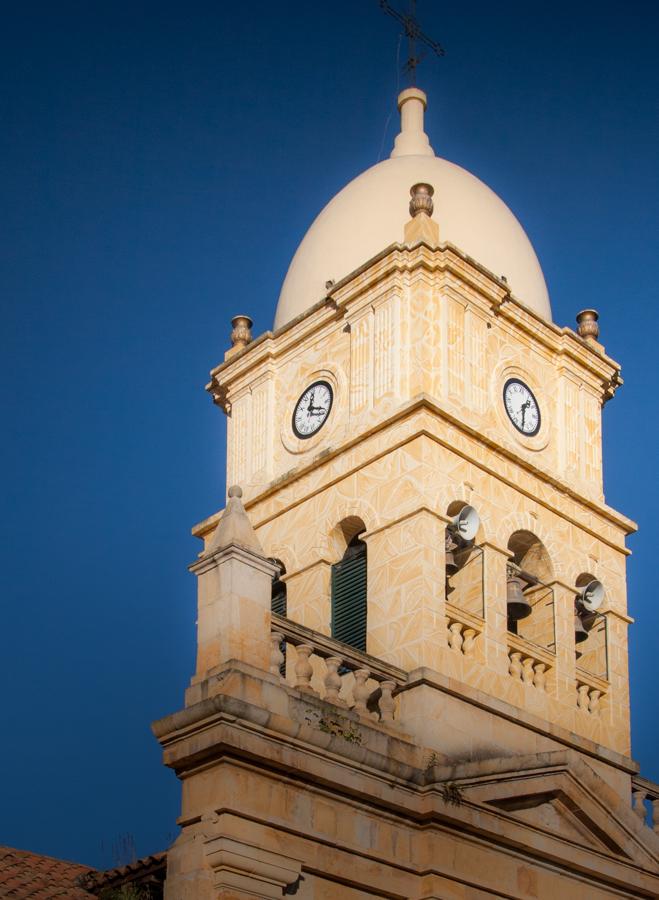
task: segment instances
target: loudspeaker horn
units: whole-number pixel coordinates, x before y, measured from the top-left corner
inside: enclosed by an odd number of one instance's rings
[[[605,594],[605,589],[603,584],[597,580],[593,580],[583,587],[578,595],[577,602],[581,608],[587,612],[596,612],[602,604]]]
[[[480,519],[478,514],[474,507],[467,505],[453,518],[449,528],[464,541],[469,541],[473,540],[478,530],[480,523]]]

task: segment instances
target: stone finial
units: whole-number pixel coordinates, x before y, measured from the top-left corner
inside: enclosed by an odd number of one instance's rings
[[[410,214],[413,218],[422,212],[432,217],[434,207],[432,199],[434,193],[434,189],[432,185],[425,183],[417,183],[410,188],[410,192],[411,198],[409,206]]]
[[[228,502],[207,548],[207,553],[214,553],[232,545],[237,545],[241,547],[263,555],[263,550],[256,534],[246,513],[241,500],[243,493],[241,486],[235,485],[228,489]]]
[[[253,321],[249,316],[243,315],[238,315],[233,317],[231,321],[233,328],[232,327],[231,337],[232,349],[237,350],[242,349],[248,345],[252,340],[252,334],[251,329],[253,325]]]
[[[597,311],[593,309],[585,309],[577,314],[576,320],[578,324],[578,334],[586,340],[593,340],[597,341],[599,337],[599,328],[598,321],[599,315]]]
[[[412,245],[423,242],[432,248],[438,247],[439,242],[439,226],[431,217],[434,209],[433,202],[434,189],[432,185],[425,183],[416,183],[410,189],[411,198],[409,208],[411,218],[404,226],[404,240],[406,244]]]

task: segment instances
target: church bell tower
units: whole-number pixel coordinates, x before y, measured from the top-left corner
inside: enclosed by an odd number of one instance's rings
[[[153,726],[183,787],[182,832],[168,854],[168,900],[297,896],[301,898],[598,898],[659,896],[659,838],[653,831],[648,800],[659,802],[657,788],[639,777],[630,748],[625,539],[635,524],[605,504],[602,485],[601,411],[621,383],[619,367],[600,344],[596,311],[582,310],[577,331],[554,324],[541,266],[520,224],[501,200],[475,176],[436,155],[424,130],[425,93],[412,87],[397,98],[402,124],[390,157],[351,181],[322,211],[299,246],[281,291],[273,330],[253,339],[249,316],[235,316],[230,347],[207,388],[228,419],[227,507],[194,527],[204,549],[191,567],[199,586],[197,670],[186,693],[186,707]]]

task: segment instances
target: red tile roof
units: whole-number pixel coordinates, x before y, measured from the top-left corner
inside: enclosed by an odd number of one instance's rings
[[[166,876],[167,852],[163,851],[140,859],[126,865],[105,871],[92,871],[82,879],[81,885],[89,891],[93,891],[97,897],[102,889],[115,888],[131,884],[139,885],[150,889],[154,896],[162,896],[162,886]]]
[[[0,846],[0,897],[9,900],[50,900],[55,897],[64,900],[89,900],[93,895],[81,888],[78,884],[79,878],[95,871],[87,866],[8,847]]]

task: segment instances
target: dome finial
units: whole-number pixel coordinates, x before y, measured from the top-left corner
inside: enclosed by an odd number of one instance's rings
[[[433,248],[439,245],[439,228],[437,222],[432,220],[434,187],[427,183],[416,183],[410,189],[411,198],[409,208],[411,219],[406,223],[404,231],[404,242],[409,246],[422,242]]]
[[[427,105],[427,98],[425,92],[413,86],[401,92],[398,97],[398,106],[401,116],[401,130],[395,139],[394,148],[391,154],[391,158],[410,155],[435,156],[434,151],[424,130],[424,112]]]

